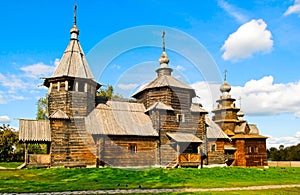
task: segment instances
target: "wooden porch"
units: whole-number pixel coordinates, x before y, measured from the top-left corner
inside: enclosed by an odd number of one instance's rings
[[[184,153],[179,155],[179,158],[177,158],[178,165],[184,167],[198,167],[200,165],[201,161],[201,157],[199,153]]]

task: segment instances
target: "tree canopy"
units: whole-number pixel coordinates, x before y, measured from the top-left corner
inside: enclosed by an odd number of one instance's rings
[[[2,124],[2,126],[0,126],[0,161],[4,162],[5,161],[18,161],[23,156],[22,153],[23,153],[22,148],[19,143],[18,140],[18,132],[17,132],[12,128],[8,125]]]
[[[46,97],[42,97],[38,99],[37,104],[37,112],[36,119],[41,120],[49,119],[48,118],[48,95],[44,96]]]
[[[282,145],[279,146],[279,149],[275,148],[276,147],[271,147],[271,148],[267,150],[268,156],[268,158],[272,160],[273,161],[300,161],[300,143],[295,146],[291,146],[284,148],[284,146]]]

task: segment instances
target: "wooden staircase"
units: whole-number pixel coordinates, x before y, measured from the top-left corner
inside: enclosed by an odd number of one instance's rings
[[[176,162],[173,162],[169,163],[165,168],[167,169],[171,169],[176,168],[180,165]]]

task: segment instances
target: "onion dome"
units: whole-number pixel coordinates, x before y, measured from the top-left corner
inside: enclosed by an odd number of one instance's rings
[[[244,117],[245,113],[241,110],[240,109],[237,113],[237,116],[241,118]]]
[[[163,51],[162,54],[159,59],[160,64],[162,67],[163,64],[168,65],[169,61],[169,59],[165,51]]]
[[[229,93],[231,89],[231,87],[225,80],[224,83],[220,86],[220,90],[223,94],[225,92]]]

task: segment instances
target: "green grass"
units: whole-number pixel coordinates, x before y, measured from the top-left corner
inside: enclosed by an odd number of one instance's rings
[[[59,168],[41,169],[0,170],[0,192],[34,192],[88,190],[113,189],[136,189],[140,185],[144,188],[206,188],[229,187],[239,187],[260,185],[293,184],[300,184],[300,168],[272,168],[268,169],[244,168],[233,167],[229,168],[194,169],[190,168],[172,169],[162,169],[158,168],[154,169],[133,170],[125,169],[106,168],[100,169],[82,169],[78,168],[70,169]]]
[[[210,195],[225,195],[223,194],[230,195],[262,195],[260,194],[269,195],[299,195],[300,191],[300,188],[283,188],[281,189],[275,189],[261,190],[243,191],[244,190],[238,191],[231,191],[213,192],[196,192],[192,194]],[[167,195],[165,194],[176,195],[180,195],[191,194],[190,192],[186,193],[182,193],[178,192],[180,193],[158,193],[162,195],[162,194]]]
[[[11,168],[16,168],[24,162],[0,162],[0,167]]]

